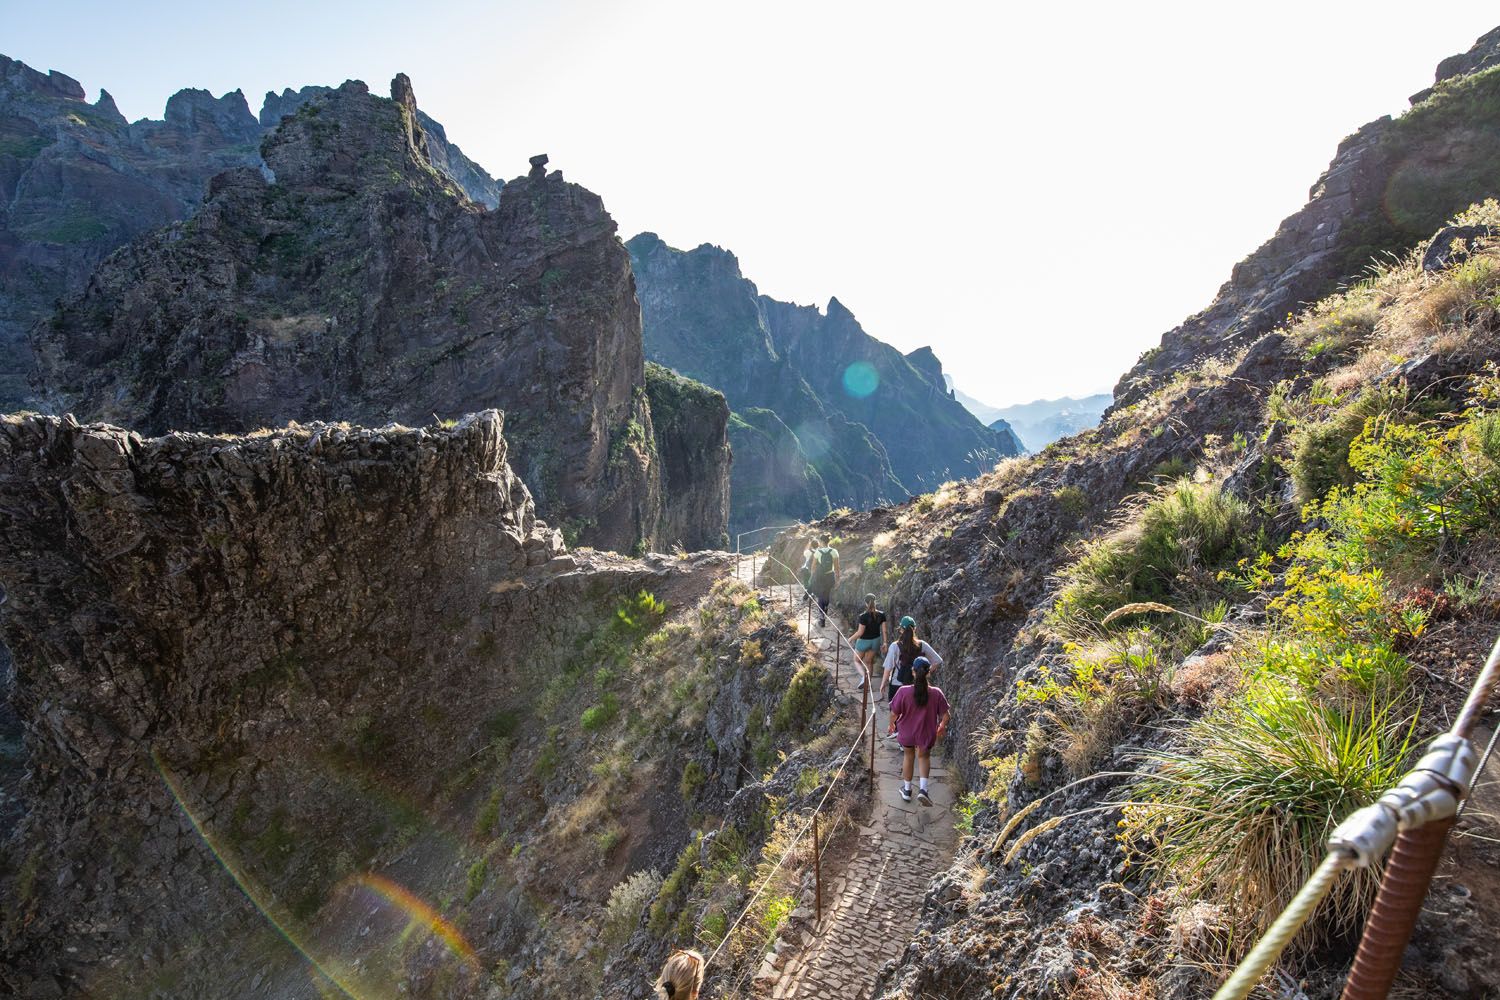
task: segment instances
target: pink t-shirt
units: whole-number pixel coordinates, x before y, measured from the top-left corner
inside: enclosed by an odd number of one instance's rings
[[[941,688],[929,685],[927,704],[923,706],[916,705],[914,685],[906,685],[899,689],[891,702],[890,711],[893,716],[898,716],[897,729],[898,742],[904,747],[930,748],[935,742],[937,726],[940,719],[949,713],[949,705]]]

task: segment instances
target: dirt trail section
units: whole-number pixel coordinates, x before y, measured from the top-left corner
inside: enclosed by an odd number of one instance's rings
[[[902,752],[894,739],[884,739],[889,717],[884,704],[877,706],[875,802],[858,831],[850,857],[839,859],[825,858],[823,919],[800,934],[801,949],[771,959],[780,963],[776,977],[757,977],[760,994],[775,1000],[811,1000],[836,997],[842,1000],[867,1000],[880,966],[902,954],[917,922],[929,884],[937,874],[950,868],[958,840],[953,826],[955,796],[946,759],[934,755],[930,780],[931,806],[900,799]],[[810,639],[830,671],[835,672],[835,630],[819,627],[816,609],[812,610]],[[859,703],[859,671],[851,666],[851,652],[846,646],[838,657],[837,676],[839,690]],[[788,587],[760,588],[785,607]],[[751,583],[750,562],[744,559],[737,572],[742,582]],[[809,615],[795,617],[798,628],[807,629]],[[941,686],[941,668],[934,679]]]

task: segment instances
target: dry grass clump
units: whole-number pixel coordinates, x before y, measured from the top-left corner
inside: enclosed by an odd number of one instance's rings
[[[1375,268],[1370,278],[1315,305],[1291,321],[1286,331],[1289,338],[1313,356],[1348,356],[1345,365],[1329,376],[1329,386],[1342,392],[1373,381],[1399,363],[1431,354],[1460,359],[1491,356],[1500,340],[1500,238],[1481,238],[1455,255],[1458,261],[1440,272],[1424,272],[1420,264],[1426,245]],[[1492,199],[1453,218],[1454,225],[1500,225],[1500,205]]]

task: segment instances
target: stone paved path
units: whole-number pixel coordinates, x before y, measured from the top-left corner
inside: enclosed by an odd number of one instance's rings
[[[783,959],[777,978],[765,994],[774,1000],[866,1000],[879,967],[902,953],[913,931],[930,881],[952,863],[957,840],[953,824],[954,797],[945,760],[934,754],[930,780],[931,806],[920,805],[914,792],[912,802],[903,802],[899,794],[902,752],[894,739],[884,740],[889,715],[883,705],[877,706],[876,798],[866,822],[859,829],[847,864],[824,864],[840,872],[831,878],[825,875],[822,924],[803,936],[804,947]],[[814,610],[810,638],[832,671],[835,632],[820,628]],[[839,689],[859,702],[858,671],[851,668],[848,647],[842,649]],[[772,588],[771,598],[786,606],[786,588]],[[806,628],[806,613],[796,618],[799,628]],[[741,579],[748,581],[748,569],[741,569]]]

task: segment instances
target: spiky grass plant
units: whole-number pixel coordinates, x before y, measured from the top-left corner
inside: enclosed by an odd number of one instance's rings
[[[1222,905],[1243,930],[1264,930],[1291,899],[1326,854],[1326,837],[1334,825],[1353,811],[1373,801],[1403,774],[1412,756],[1415,719],[1376,697],[1356,710],[1336,709],[1311,702],[1289,687],[1266,684],[1240,702],[1188,726],[1172,749],[1149,752],[1134,801],[1125,806],[1121,837],[1128,843],[1146,843],[1145,860],[1201,897]],[[1378,871],[1362,869],[1346,874],[1303,933],[1304,946],[1353,927],[1367,910],[1378,884]]]
[[[1247,553],[1252,540],[1249,510],[1243,502],[1214,486],[1183,479],[1159,488],[1131,522],[1108,537],[1085,546],[1076,561],[1061,574],[1062,587],[1050,617],[1051,625],[1066,637],[1078,641],[1096,637],[1110,628],[1104,622],[1111,612],[1125,604],[1165,600],[1181,608],[1214,603],[1223,595],[1217,573]]]

